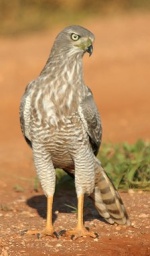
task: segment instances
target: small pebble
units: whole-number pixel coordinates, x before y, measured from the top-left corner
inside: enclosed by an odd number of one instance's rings
[[[121,230],[121,228],[122,227],[118,226],[117,225],[116,230]]]
[[[129,189],[128,192],[131,196],[132,195],[136,192],[132,189]]]
[[[149,214],[148,214],[143,213],[139,215],[139,217],[144,218],[150,217],[149,216]]]
[[[56,244],[56,247],[61,247],[63,245],[59,244]]]
[[[138,193],[141,194],[144,192],[141,190],[139,190]]]

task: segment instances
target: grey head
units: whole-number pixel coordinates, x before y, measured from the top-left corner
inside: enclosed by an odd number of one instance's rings
[[[66,54],[68,57],[75,54],[79,54],[83,55],[86,52],[88,52],[90,56],[91,55],[93,50],[93,43],[95,38],[94,37],[93,33],[88,30],[85,28],[78,25],[71,25],[73,26],[69,26],[64,29],[58,34],[56,38],[52,49],[51,54],[54,52],[58,54]]]

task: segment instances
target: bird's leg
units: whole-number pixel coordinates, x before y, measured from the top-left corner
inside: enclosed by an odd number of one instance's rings
[[[78,216],[77,225],[75,229],[66,231],[64,235],[66,236],[70,236],[72,239],[76,239],[80,237],[87,236],[94,237],[92,238],[98,237],[96,236],[98,235],[93,232],[88,231],[84,226],[83,221],[83,212],[84,198],[84,194],[81,194],[78,198]]]
[[[52,221],[52,210],[53,200],[53,196],[48,196],[47,199],[47,214],[46,225],[45,229],[41,230],[42,231],[36,230],[29,230],[25,233],[31,235],[36,235],[37,233],[38,237],[45,236],[49,236],[56,237],[57,235],[54,231]]]
[[[77,225],[76,229],[79,230],[85,230],[83,223],[83,210],[84,200],[84,196],[82,193],[82,195],[78,197],[78,214],[77,221]]]
[[[49,236],[53,235],[54,232],[52,220],[52,212],[53,200],[53,196],[48,196],[47,201],[47,213],[46,226],[44,230],[43,229],[42,234],[47,235],[51,235]]]

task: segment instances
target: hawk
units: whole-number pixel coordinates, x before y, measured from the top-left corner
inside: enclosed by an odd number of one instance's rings
[[[27,85],[25,92],[21,100],[20,109],[20,118],[21,128],[26,141],[32,148],[35,167],[44,192],[47,198],[47,216],[45,229],[41,231],[38,230],[28,231],[29,235],[39,233],[43,235],[55,236],[52,220],[52,214],[53,198],[55,190],[55,181],[56,183],[55,169],[59,167],[75,178],[75,185],[78,203],[78,207],[77,226],[72,230],[66,231],[66,235],[77,237],[84,236],[88,236],[95,237],[95,233],[86,229],[83,223],[83,213],[84,195],[87,194],[94,202],[95,206],[99,213],[108,223],[129,224],[129,219],[123,203],[117,191],[103,169],[100,162],[96,157],[101,143],[102,130],[100,116],[93,98],[91,90],[84,84],[82,58],[86,51],[91,56],[93,49],[94,35],[89,30],[77,25],[67,27],[59,33],[55,40],[48,59],[43,69],[38,77]]]

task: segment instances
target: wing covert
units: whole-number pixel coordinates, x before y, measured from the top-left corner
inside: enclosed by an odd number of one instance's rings
[[[85,125],[89,138],[94,154],[97,155],[101,142],[102,130],[100,117],[96,104],[95,104],[91,90],[88,88],[87,88],[88,90],[86,95],[83,99],[80,106],[82,114],[82,116],[81,118],[83,122]]]
[[[32,81],[32,82],[28,84],[25,90],[25,92],[21,100],[20,109],[20,113],[19,111],[20,117],[20,123],[22,132],[27,143],[32,147],[31,143],[30,132],[30,123],[31,107],[31,102],[32,92],[31,87],[32,89],[36,81]]]

